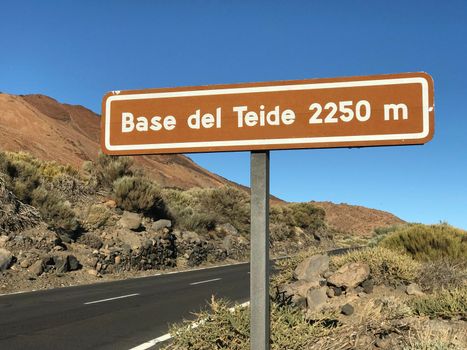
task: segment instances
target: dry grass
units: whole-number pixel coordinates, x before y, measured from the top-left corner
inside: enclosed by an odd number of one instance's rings
[[[236,308],[233,312],[225,301],[217,301],[213,299],[210,305],[210,310],[197,314],[197,325],[195,329],[192,322],[186,321],[181,324],[172,327],[170,333],[174,335],[173,342],[165,350],[213,350],[217,349],[244,350],[250,349],[249,334],[250,321],[249,308]],[[271,350],[301,350],[312,344],[317,338],[326,336],[332,330],[326,327],[324,321],[319,321],[312,324],[306,321],[301,310],[293,307],[284,307],[280,308],[272,303],[271,308]]]
[[[433,292],[443,289],[453,289],[462,287],[467,282],[467,262],[463,263],[454,263],[444,260],[431,262],[423,263],[419,276],[417,278],[417,283],[421,286],[424,291]]]
[[[415,314],[423,316],[448,318],[458,317],[467,321],[467,286],[463,287],[450,290],[444,290],[428,295],[412,299],[408,303]]]
[[[432,325],[426,322],[417,322],[407,334],[404,338],[405,344],[402,350],[465,350],[467,346],[467,332],[460,332],[453,328],[446,327],[444,328],[436,328]]]

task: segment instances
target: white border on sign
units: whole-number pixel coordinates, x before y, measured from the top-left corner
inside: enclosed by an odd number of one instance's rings
[[[414,77],[410,78],[401,78],[361,81],[349,82],[318,83],[274,86],[231,88],[204,90],[146,93],[127,95],[116,95],[108,97],[106,101],[105,144],[106,148],[111,151],[134,151],[158,149],[198,148],[205,147],[221,147],[259,145],[287,145],[300,144],[354,142],[363,141],[410,140],[422,139],[429,135],[429,110],[428,83],[426,79],[421,77]],[[421,84],[422,88],[423,126],[422,132],[418,133],[374,135],[342,136],[315,137],[305,138],[265,139],[221,141],[207,141],[151,144],[121,145],[110,145],[110,127],[111,103],[115,101],[182,97],[195,96],[239,94],[266,92],[308,90],[387,85],[400,85],[402,84]]]

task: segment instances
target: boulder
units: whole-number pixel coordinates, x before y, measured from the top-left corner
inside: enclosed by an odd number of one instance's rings
[[[139,214],[131,212],[125,211],[124,211],[122,216],[120,220],[119,221],[120,226],[127,229],[136,231],[140,229],[142,221],[142,216]]]
[[[408,285],[406,289],[406,293],[409,295],[418,296],[422,296],[426,294],[422,292],[422,291],[418,284],[414,283],[412,283]]]
[[[232,249],[233,243],[233,237],[231,236],[225,236],[223,240],[221,245],[223,249],[224,249],[228,252]]]
[[[233,225],[229,223],[225,223],[225,224],[218,225],[217,224],[215,228],[216,232],[223,233],[226,235],[238,235],[238,231]]]
[[[107,200],[104,204],[104,206],[110,209],[112,209],[116,208],[116,202],[113,200]]]
[[[74,255],[68,255],[67,257],[68,267],[70,271],[74,271],[80,269],[81,267],[81,265],[78,260]]]
[[[55,269],[57,273],[63,273],[69,271],[68,261],[66,257],[62,256],[55,256],[54,255],[53,260],[55,267]]]
[[[331,289],[333,289],[334,293],[334,296],[341,296],[343,292],[342,288],[338,287],[336,287],[332,286]]]
[[[44,264],[41,258],[40,260],[38,260],[33,264],[29,267],[29,271],[37,276],[40,276],[44,271]]]
[[[186,231],[182,233],[182,240],[187,242],[190,243],[200,243],[201,241],[199,235],[195,232],[190,231]]]
[[[347,303],[341,307],[341,313],[347,316],[353,315],[354,309],[352,305]]]
[[[373,293],[374,283],[372,279],[366,279],[361,285],[363,289],[363,293],[364,292],[367,294]]]
[[[316,278],[310,281],[304,280],[299,280],[289,284],[285,285],[281,288],[281,291],[285,291],[287,296],[293,296],[297,298],[306,298],[308,290],[315,288],[318,288],[322,286],[324,280],[318,279],[320,278]]]
[[[328,298],[326,293],[327,289],[326,287],[321,287],[319,288],[315,288],[309,289],[306,296],[307,306],[307,314],[310,315],[314,314],[314,313],[318,312],[326,305]]]
[[[9,251],[3,248],[0,248],[0,271],[5,271],[10,265],[12,261],[13,257],[12,253]]]
[[[172,224],[171,220],[163,219],[162,219],[155,221],[152,225],[152,230],[157,231],[158,231],[164,228],[171,228]]]
[[[126,230],[120,230],[116,232],[116,236],[123,244],[124,245],[128,245],[132,250],[136,250],[143,246],[143,240],[140,235],[136,234],[133,232]]]
[[[98,271],[94,269],[91,269],[87,270],[87,273],[90,275],[97,277],[101,277]]]
[[[343,266],[334,273],[328,278],[328,283],[329,283],[337,287],[343,287],[347,289],[350,288],[354,288],[367,279],[368,279],[370,272],[369,266],[365,263],[353,262],[354,263],[349,263]]]
[[[20,264],[21,269],[22,268],[26,268],[30,267],[31,263],[32,262],[28,259],[24,259],[26,260],[22,260]]]
[[[9,236],[4,235],[0,235],[0,248],[1,248],[5,247],[7,242],[8,242],[9,238]]]
[[[326,272],[329,268],[329,256],[325,255],[315,255],[307,258],[298,265],[294,272],[295,279],[300,280],[310,280],[310,281],[315,279]]]

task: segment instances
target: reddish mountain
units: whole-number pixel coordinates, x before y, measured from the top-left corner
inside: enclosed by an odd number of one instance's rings
[[[0,150],[28,152],[41,159],[48,160],[54,160],[61,163],[66,163],[78,167],[85,161],[95,159],[100,148],[99,142],[100,119],[97,114],[82,106],[63,104],[49,97],[42,95],[23,95],[19,96],[0,93]],[[144,167],[157,182],[164,186],[187,188],[196,186],[211,187],[231,182],[204,169],[185,156],[181,155],[165,155],[163,156],[140,156],[135,158],[136,163]]]
[[[343,203],[337,204],[330,202],[314,202],[315,205],[323,208],[326,213],[326,220],[329,226],[338,232],[367,237],[371,237],[374,233],[374,229],[382,227],[386,227],[405,223],[404,221],[392,214],[381,210],[371,209],[361,206],[351,205]]]

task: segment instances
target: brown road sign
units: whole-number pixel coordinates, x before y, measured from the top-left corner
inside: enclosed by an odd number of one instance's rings
[[[400,74],[328,79],[317,79],[224,85],[108,92],[103,101],[101,143],[106,154],[149,154],[313,148],[350,147],[424,144],[432,138],[434,130],[433,80],[427,73],[406,73]]]

